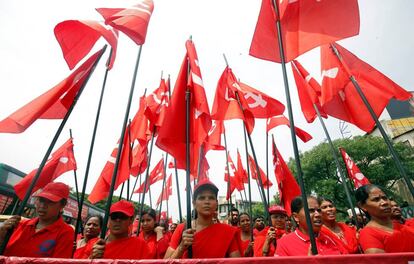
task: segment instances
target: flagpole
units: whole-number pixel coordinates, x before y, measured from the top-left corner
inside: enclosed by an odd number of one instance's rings
[[[124,181],[121,186],[121,189],[118,201],[122,200],[122,196],[125,183]]]
[[[78,186],[77,175],[76,170],[77,169],[73,170],[74,174],[75,186],[76,196],[78,207],[79,205],[79,191]],[[73,140],[72,133],[72,129],[69,129],[70,138]]]
[[[56,132],[45,154],[27,191],[21,203],[17,210],[16,215],[22,215],[33,190],[50,155],[70,115],[72,111],[83,91],[90,77],[94,71],[101,57],[106,49],[106,44],[101,51],[101,54],[97,58],[92,67],[90,74],[86,78],[84,82],[75,97],[73,101]],[[7,245],[13,230],[9,230],[5,236],[3,242],[0,246],[0,255],[2,255]],[[16,212],[12,212],[13,215]]]
[[[186,224],[186,228],[189,229],[192,227],[191,201],[190,193],[191,189],[190,170],[190,118],[191,96],[191,92],[188,86],[188,78],[191,70],[190,63],[187,56],[187,62],[188,68],[187,66],[186,84],[187,88],[185,94],[186,111],[185,118],[185,122],[186,152],[186,201],[187,209]],[[192,248],[190,245],[188,248],[188,258],[192,259]],[[190,35],[190,42],[192,39]]]
[[[244,121],[243,122],[244,141],[246,157],[246,164],[248,180],[248,187],[249,205],[249,214],[252,218],[252,203],[251,190],[251,186],[250,171],[249,160],[248,156],[249,156],[247,141],[246,136],[246,127]],[[250,230],[253,230],[253,225],[254,227],[253,221],[250,221]],[[254,241],[253,232],[251,232],[250,240],[251,242]]]
[[[160,213],[161,213],[163,201],[164,187],[165,189],[166,179],[166,173],[168,158],[168,152],[166,152],[165,162],[164,167],[164,171],[162,187],[161,196],[160,207],[160,211],[159,209]]]
[[[227,145],[226,134],[225,128],[223,131],[224,137],[225,148],[226,156],[227,176],[228,174],[227,181],[228,179],[227,186],[227,193],[229,193],[228,206],[228,210],[229,214],[232,206],[232,200],[230,190],[230,176],[229,161]]]
[[[201,147],[200,145],[199,153],[197,174],[197,183],[199,180],[199,178],[201,174],[200,175],[203,166],[203,162],[204,158],[203,159],[204,153],[204,143],[202,143]]]
[[[293,114],[288,81],[286,68],[285,61],[284,49],[283,45],[282,34],[279,9],[276,0],[272,0],[273,6],[275,10],[277,18],[276,23],[277,35],[283,76],[287,107],[290,125],[291,136],[295,159],[295,161],[298,179],[301,190],[301,194],[304,205],[304,209],[305,213],[306,223],[308,227],[312,226],[309,209],[307,201],[306,191],[303,179],[303,171],[302,171],[299,153],[295,131],[295,128]],[[316,244],[315,235],[312,228],[308,228],[311,245],[311,250],[313,255],[317,255],[318,253]]]
[[[382,125],[379,121],[373,109],[358,83],[353,75],[349,71],[348,73],[351,81],[358,93],[365,105],[370,114],[379,130],[387,146],[396,165],[400,175],[403,177],[412,196],[414,197],[414,189],[413,185],[408,177],[404,168],[391,142]],[[334,53],[337,57],[341,64],[345,66],[342,60],[342,58],[335,46],[331,43],[330,45]]]
[[[133,147],[134,143],[132,142],[131,144],[131,129],[129,129],[128,137],[129,145],[131,151],[129,153],[129,161],[128,166],[130,171],[131,170],[132,158],[131,152],[132,152]],[[130,191],[130,176],[127,181],[127,189],[126,200],[129,201]],[[129,126],[131,126],[131,119],[129,119],[128,122]]]
[[[353,204],[350,191],[347,184],[344,174],[339,162],[338,156],[336,152],[335,148],[329,134],[322,118],[319,110],[316,104],[314,103],[313,102],[313,106],[323,129],[325,133],[327,139],[329,143],[330,148],[335,161],[336,166],[338,170],[345,193],[352,213],[356,223],[357,229],[358,227],[359,230],[360,226],[357,220],[357,217],[354,204]]]
[[[99,121],[101,108],[104,94],[106,85],[106,82],[109,70],[109,66],[113,51],[110,47],[109,55],[106,63],[106,67],[103,81],[99,100],[92,134],[86,166],[84,179],[83,181],[82,190],[80,198],[78,205],[78,211],[77,218],[75,226],[74,245],[73,254],[76,249],[76,241],[79,230],[82,230],[82,211],[85,197],[84,197],[86,190],[89,172],[95,140],[98,125]]]
[[[133,78],[131,84],[130,91],[126,108],[125,113],[121,134],[118,146],[118,149],[111,182],[109,194],[107,201],[105,210],[105,214],[103,223],[100,238],[104,239],[106,234],[109,217],[110,207],[112,203],[112,200],[116,182],[121,155],[123,146],[123,143],[127,126],[131,104],[133,96],[134,90],[137,74],[141,53],[142,49],[142,45],[140,45],[139,48],[136,62],[134,72]]]
[[[266,130],[266,169],[267,181],[269,184],[269,168],[268,164],[269,160],[268,153],[268,133]],[[270,193],[269,195],[270,186],[268,186],[267,191],[267,200],[269,204],[270,207]],[[266,121],[267,123],[267,120]]]
[[[150,191],[149,187],[151,187],[148,184],[149,172],[151,161],[153,145],[156,131],[156,126],[154,126],[153,131],[151,137],[150,150],[147,159],[147,167],[144,182],[144,190],[143,190],[140,202],[140,209],[138,213],[140,214],[142,213],[145,199],[145,194],[147,190],[147,186],[148,187],[148,191]],[[141,219],[138,224],[138,234],[140,233],[141,221]]]
[[[137,182],[139,177],[141,177],[141,173],[138,174],[136,178],[133,186],[132,191],[129,197],[129,200],[132,200],[132,197],[134,193],[134,191],[136,187]],[[139,173],[141,170],[142,162],[141,161],[139,168]]]

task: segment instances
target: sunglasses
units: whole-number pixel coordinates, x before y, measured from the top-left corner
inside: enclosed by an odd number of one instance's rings
[[[115,213],[110,214],[110,218],[111,220],[115,220],[119,219],[122,220],[126,220],[130,218],[128,216],[124,214],[119,212],[115,212]]]

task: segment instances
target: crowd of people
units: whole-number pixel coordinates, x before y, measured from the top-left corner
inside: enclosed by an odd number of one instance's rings
[[[248,213],[231,209],[226,224],[217,221],[218,189],[213,183],[206,179],[201,181],[194,187],[192,200],[195,216],[191,223],[191,227],[184,223],[167,225],[158,222],[155,210],[151,209],[143,210],[137,217],[133,203],[123,200],[113,203],[110,209],[107,232],[104,239],[100,238],[103,221],[102,216],[90,216],[86,219],[82,234],[77,238],[75,251],[73,245],[74,229],[63,221],[62,212],[69,195],[69,187],[62,183],[50,183],[35,195],[36,218],[23,220],[18,216],[13,216],[6,220],[0,228],[0,243],[8,242],[3,255],[8,256],[90,259],[164,259],[199,258],[258,257],[303,256],[312,255],[310,231],[314,234],[318,255],[366,254],[375,253],[414,252],[414,220],[402,218],[401,209],[395,201],[388,198],[380,187],[371,184],[363,186],[356,190],[355,196],[360,214],[359,224],[354,225],[337,221],[336,208],[332,200],[325,197],[307,197],[311,226],[307,225],[303,199],[300,195],[291,201],[291,216],[282,206],[274,205],[269,207],[269,220],[259,216],[252,219]],[[140,220],[140,230],[133,224]],[[10,240],[5,240],[11,232]],[[361,216],[366,216],[365,222]]]

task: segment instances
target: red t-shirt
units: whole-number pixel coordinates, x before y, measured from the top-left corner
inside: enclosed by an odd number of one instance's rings
[[[309,236],[304,234],[297,228],[295,231],[284,236],[277,242],[277,246],[275,256],[307,256],[309,252],[310,245],[311,245],[310,241]],[[318,255],[337,255],[341,254],[340,250],[333,240],[329,238],[329,237],[320,232],[316,238],[316,244],[318,251]]]
[[[387,253],[406,252],[410,252],[414,251],[414,228],[409,226],[403,225],[397,222],[393,222],[393,233],[381,229],[369,226],[364,227],[360,232],[360,236],[359,241],[362,248],[365,251],[370,248],[383,249]]]
[[[149,255],[149,249],[144,240],[138,237],[126,237],[128,238],[118,239],[110,242],[105,245],[105,249],[103,258],[106,259],[150,259],[153,257]]]
[[[339,222],[337,224],[341,230],[343,234],[343,237],[339,237],[329,229],[325,226],[322,226],[321,231],[319,232],[323,233],[332,239],[339,247],[343,255],[344,254],[349,254],[358,253],[358,241],[356,235],[356,229],[347,225],[344,223]]]
[[[193,258],[222,258],[227,257],[228,253],[232,253],[236,251],[239,251],[239,247],[241,243],[239,234],[235,228],[226,224],[217,223],[209,226],[200,231],[196,232],[194,235],[194,241],[192,245]],[[175,250],[178,246],[180,244],[185,225],[184,223],[178,225],[171,239],[170,243],[170,247]],[[187,251],[185,251],[182,258],[187,258]]]
[[[254,244],[254,256],[256,257],[263,256],[263,247],[266,240],[267,234],[268,231],[270,227],[266,227],[255,237]],[[276,231],[276,241],[277,241],[283,236],[287,233],[284,229],[275,229]],[[275,252],[276,248],[275,243],[271,243],[269,246],[268,256],[273,256]]]
[[[95,237],[97,238],[90,239],[86,244],[81,247],[77,248],[74,253],[73,258],[78,259],[87,259],[89,258],[92,251],[93,246],[98,239],[99,241],[99,237]]]
[[[52,224],[36,232],[36,225],[38,222],[38,218],[22,221],[18,225],[11,237],[4,253],[5,256],[32,257],[64,258],[69,258],[72,256],[74,233],[73,228],[64,222],[61,217]]]
[[[150,258],[157,259],[162,259],[164,256],[169,245],[169,239],[168,235],[164,235],[158,242],[156,239],[156,233],[151,234],[146,240],[144,237],[144,232],[141,232],[139,235],[140,238],[144,240],[147,244],[149,251]]]

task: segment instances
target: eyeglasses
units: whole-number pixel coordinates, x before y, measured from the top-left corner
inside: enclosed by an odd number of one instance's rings
[[[116,212],[111,214],[110,215],[111,220],[115,220],[119,219],[122,220],[126,220],[130,218],[128,216],[124,214],[119,212]]]

